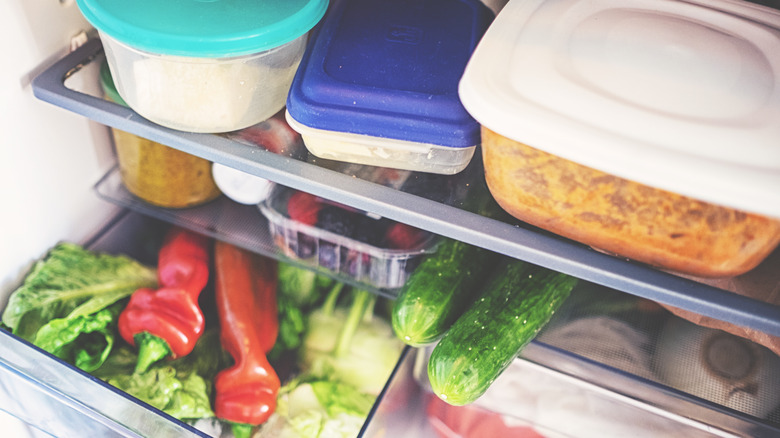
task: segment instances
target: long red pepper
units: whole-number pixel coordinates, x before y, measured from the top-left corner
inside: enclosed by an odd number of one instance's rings
[[[255,254],[223,242],[215,242],[216,281],[215,286],[216,303],[220,322],[222,347],[234,358],[234,365],[218,374],[215,380],[215,413],[218,418],[234,423],[233,430],[236,436],[249,436],[252,427],[264,423],[276,409],[276,399],[280,386],[280,379],[268,361],[266,355],[274,345],[278,332],[278,321],[276,297],[277,277],[277,261]]]
[[[118,324],[120,335],[129,343],[138,347],[138,361],[136,367],[136,372],[143,372],[153,363],[168,356],[175,358],[189,354],[205,328],[204,316],[198,304],[199,295],[208,283],[211,239],[175,226],[166,235],[158,256],[158,289],[140,289],[133,293],[128,304],[119,317]]]

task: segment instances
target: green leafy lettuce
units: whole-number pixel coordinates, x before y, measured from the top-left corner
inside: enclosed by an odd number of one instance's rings
[[[175,360],[157,362],[142,373],[134,373],[137,356],[134,349],[124,344],[114,349],[104,364],[92,373],[96,377],[174,417],[183,420],[188,420],[213,417],[214,413],[211,407],[211,395],[213,391],[213,380],[220,369],[224,368],[229,362],[229,356],[221,349],[218,329],[207,329],[190,354]]]
[[[157,286],[156,270],[125,256],[97,253],[72,243],[60,243],[50,250],[46,257],[35,264],[19,288],[12,292],[2,318],[3,323],[16,335],[88,371],[92,371],[104,360],[113,346],[116,320],[121,309],[118,303],[139,288]]]
[[[116,336],[115,322],[125,303],[123,300],[93,314],[54,319],[39,329],[35,339],[35,345],[67,361],[88,372],[95,370],[105,361],[113,347]]]
[[[314,271],[295,266],[291,264],[280,262],[278,266],[278,276],[277,303],[279,310],[279,334],[275,345],[268,357],[272,359],[277,358],[282,354],[300,347],[306,328],[306,314],[321,301],[324,293],[336,283],[332,278]]]
[[[353,438],[358,435],[375,400],[375,396],[364,393],[350,384],[329,380],[310,380],[310,378],[295,379],[281,389],[274,421],[270,427],[277,428],[276,436],[282,437],[325,438]]]

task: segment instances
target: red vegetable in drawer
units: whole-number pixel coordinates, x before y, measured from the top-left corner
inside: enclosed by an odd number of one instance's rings
[[[426,415],[428,422],[435,431],[439,438],[474,438],[491,437],[514,438],[546,438],[529,425],[524,425],[520,420],[516,419],[512,422],[508,423],[504,421],[501,414],[484,409],[474,405],[454,406],[443,401],[433,394],[424,394],[428,401],[426,405]]]
[[[138,347],[138,361],[136,365],[136,372],[144,372],[152,363],[169,356],[175,358],[189,354],[204,330],[205,322],[203,314],[198,304],[198,297],[208,282],[210,241],[207,237],[179,228],[172,228],[166,236],[158,256],[158,281],[159,289],[142,288],[133,293],[128,304],[119,317],[118,325],[121,336],[129,343]]]
[[[266,355],[274,345],[278,332],[278,322],[276,292],[278,274],[276,261],[244,250],[223,242],[217,242],[215,246],[216,283],[215,293],[223,347],[234,359],[234,365],[218,374],[215,380],[216,397],[215,404],[215,414],[219,418],[233,423],[233,432],[236,437],[249,437],[253,426],[264,423],[276,409],[276,400],[280,385],[279,377],[268,361]]]

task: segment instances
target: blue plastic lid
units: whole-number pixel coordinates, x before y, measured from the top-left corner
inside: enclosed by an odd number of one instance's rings
[[[456,147],[469,147],[480,143],[480,125],[467,113],[458,96],[458,84],[467,63],[479,40],[494,17],[493,12],[478,0],[342,0],[335,4],[324,18],[315,39],[308,48],[300,65],[287,100],[287,108],[291,118],[310,128]]]
[[[252,54],[280,46],[305,34],[319,22],[328,7],[328,0],[276,0],[272,1],[254,0],[76,0],[81,12],[94,27],[111,37],[127,45],[150,53],[198,57],[225,57]]]

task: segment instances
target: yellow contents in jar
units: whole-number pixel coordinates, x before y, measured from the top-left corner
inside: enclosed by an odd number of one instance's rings
[[[129,191],[145,201],[158,206],[172,208],[180,208],[194,206],[213,200],[221,194],[213,179],[211,172],[211,162],[201,158],[120,130],[112,129],[117,153],[122,181]]]

